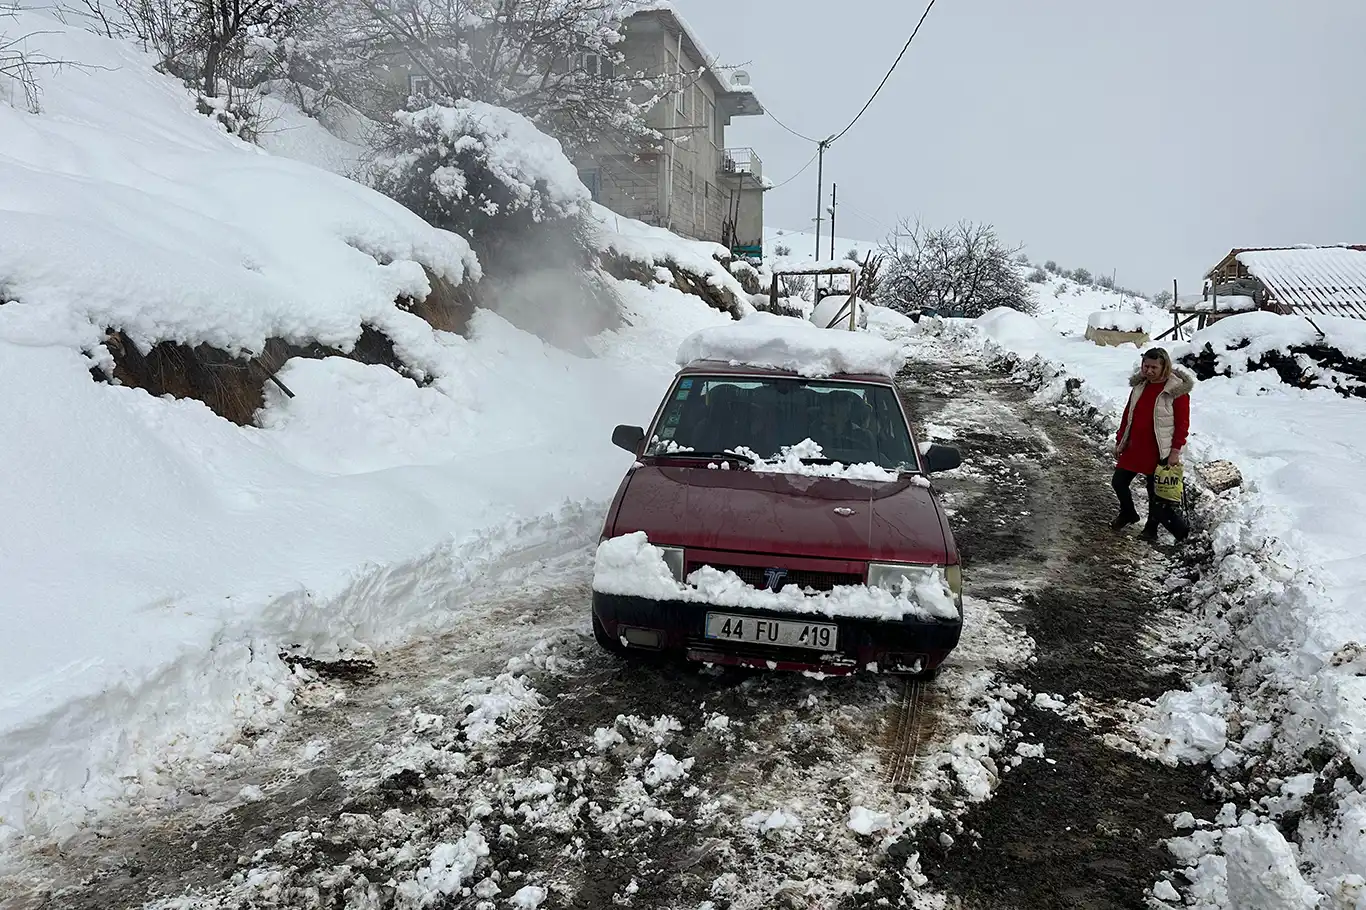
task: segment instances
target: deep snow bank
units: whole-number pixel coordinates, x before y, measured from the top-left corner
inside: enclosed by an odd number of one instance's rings
[[[479,267],[462,238],[433,228],[365,186],[238,142],[196,112],[184,91],[135,50],[24,12],[18,26],[43,53],[95,66],[41,73],[44,112],[32,115],[0,103],[0,297],[0,425],[0,579],[0,843],[21,834],[61,833],[120,799],[172,790],[194,764],[228,760],[216,746],[243,725],[266,723],[287,707],[294,681],[277,652],[295,644],[325,656],[349,648],[378,647],[450,616],[471,579],[522,554],[586,544],[629,457],[610,445],[613,424],[647,421],[665,387],[681,337],[729,318],[674,290],[622,282],[625,327],[588,339],[596,358],[572,357],[486,312],[475,313],[467,338],[437,330],[394,305],[396,296],[425,294],[428,272],[455,282],[473,279]],[[316,339],[345,348],[364,325],[379,325],[431,381],[423,386],[388,369],[337,358],[291,361],[280,375],[297,397],[269,394],[257,428],[231,425],[194,400],[171,400],[90,379],[105,327],[113,325],[143,344],[170,338],[254,351],[268,337]],[[694,246],[676,240],[678,256],[694,255]]]
[[[1202,379],[1216,375],[1231,376],[1253,370],[1274,370],[1286,384],[1299,388],[1327,388],[1345,396],[1366,397],[1366,322],[1339,317],[1317,316],[1313,319],[1283,316],[1267,312],[1254,312],[1224,318],[1198,333],[1183,356],[1183,362],[1192,367]]]
[[[1213,758],[1214,769],[1261,781],[1213,822],[1214,828],[1172,844],[1192,883],[1189,897],[1195,907],[1282,907],[1287,894],[1303,897],[1305,884],[1336,906],[1353,906],[1360,894],[1366,859],[1361,852],[1366,801],[1360,781],[1366,773],[1366,608],[1359,594],[1366,586],[1366,468],[1359,455],[1366,447],[1361,404],[1324,389],[1304,390],[1287,387],[1271,372],[1242,372],[1201,382],[1192,397],[1191,464],[1226,457],[1242,468],[1245,487],[1203,501],[1200,518],[1211,534],[1214,563],[1199,579],[1184,581],[1206,627],[1206,682],[1225,684],[1234,697],[1226,710],[1228,742]],[[1102,348],[1013,311],[997,310],[972,323],[959,322],[945,329],[950,343],[1033,362],[1041,401],[1079,401],[1112,429],[1128,395],[1127,378],[1138,365],[1137,347]],[[1219,324],[1187,346],[1172,346],[1175,357],[1221,339],[1237,327]],[[1277,322],[1270,338],[1298,339],[1299,328]]]

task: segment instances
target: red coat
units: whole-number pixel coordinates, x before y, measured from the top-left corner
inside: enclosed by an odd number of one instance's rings
[[[1119,469],[1146,475],[1153,475],[1158,465],[1160,457],[1154,422],[1154,409],[1158,396],[1163,391],[1164,383],[1147,383],[1130,414],[1128,404],[1116,438],[1116,446],[1123,437],[1126,427],[1131,426],[1127,445],[1118,456],[1117,465]],[[1190,397],[1183,393],[1172,401],[1174,424],[1172,449],[1180,449],[1186,445],[1190,421]]]

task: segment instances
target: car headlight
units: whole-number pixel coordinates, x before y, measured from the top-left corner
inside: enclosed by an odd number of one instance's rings
[[[676,581],[683,582],[685,578],[685,552],[683,548],[656,546]]]
[[[897,592],[906,584],[914,585],[921,574],[927,571],[937,572],[945,587],[950,591],[961,615],[963,582],[961,564],[940,565],[907,564],[895,563],[869,563],[867,583],[870,587],[878,587]]]

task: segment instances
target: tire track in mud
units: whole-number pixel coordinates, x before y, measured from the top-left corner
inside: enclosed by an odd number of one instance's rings
[[[1042,750],[1003,776],[993,797],[954,817],[931,820],[914,840],[922,874],[952,908],[1078,907],[1146,907],[1149,888],[1171,864],[1161,840],[1171,835],[1170,814],[1209,811],[1203,774],[1195,767],[1172,768],[1105,744],[1105,736],[1127,739],[1121,711],[1108,712],[1105,707],[1155,696],[1182,685],[1180,664],[1155,662],[1148,644],[1167,620],[1156,583],[1163,558],[1131,537],[1112,533],[1107,525],[1115,508],[1106,481],[1112,468],[1086,433],[1055,411],[1032,406],[1022,382],[974,366],[913,365],[905,389],[927,424],[945,418],[958,429],[952,434],[973,465],[994,465],[994,482],[1005,481],[1004,496],[965,497],[957,518],[968,592],[1011,598],[1018,606],[1012,617],[1035,640],[1035,657],[1007,674],[1012,682],[1084,708],[1074,715],[1025,702],[1016,716],[1020,736]],[[993,426],[961,427],[973,410],[960,397],[970,387],[984,388],[1019,421],[994,416]],[[1027,567],[1043,568],[1028,578]]]
[[[901,695],[888,723],[884,749],[885,778],[892,790],[900,792],[905,788],[908,777],[914,773],[918,764],[922,744],[932,735],[936,719],[934,712],[925,706],[934,696],[927,694],[928,683],[920,680],[906,679],[903,684]]]

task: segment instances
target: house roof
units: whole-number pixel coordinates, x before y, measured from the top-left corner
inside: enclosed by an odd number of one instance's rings
[[[751,86],[737,80],[738,68],[726,67],[717,64],[717,57],[709,53],[696,33],[669,0],[652,0],[636,9],[631,17],[650,15],[662,19],[669,30],[678,33],[689,56],[704,63],[709,74],[715,79],[721,94],[728,97],[734,105],[733,112],[738,115],[762,115],[764,110]]]
[[[1366,319],[1366,245],[1340,245],[1336,246],[1306,246],[1290,248],[1233,250],[1230,254],[1270,291],[1278,302],[1301,314],[1318,314]]]

